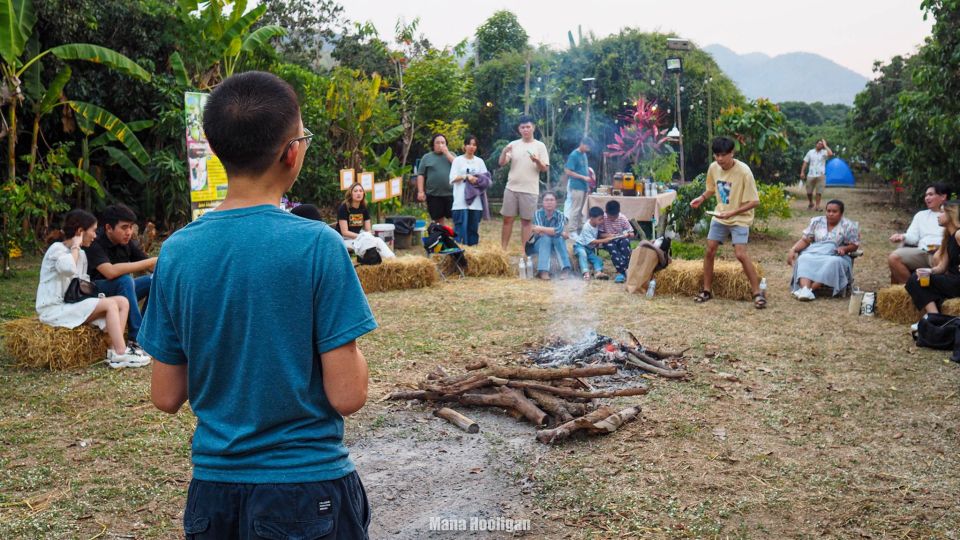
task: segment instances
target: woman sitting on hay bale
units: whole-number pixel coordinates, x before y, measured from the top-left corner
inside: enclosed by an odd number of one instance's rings
[[[92,324],[108,333],[112,348],[106,351],[106,361],[111,368],[140,367],[150,363],[149,357],[128,348],[124,336],[125,325],[128,318],[129,304],[124,296],[97,297],[87,298],[74,303],[68,303],[63,299],[73,278],[89,281],[87,257],[82,248],[89,246],[96,237],[97,220],[93,214],[77,208],[66,215],[63,228],[65,241],[51,243],[41,263],[40,276],[36,302],[36,310],[42,323],[52,326],[72,329],[84,324]]]
[[[392,258],[394,254],[382,239],[373,235],[370,213],[366,205],[365,191],[360,183],[354,182],[345,193],[345,199],[338,209],[337,216],[337,230],[343,238],[345,246],[350,250],[354,250],[354,244],[361,235],[370,237],[363,240],[372,244],[383,258]],[[303,216],[311,219],[320,220],[319,211],[316,216]]]
[[[859,249],[860,235],[858,224],[844,218],[844,204],[838,200],[831,200],[826,204],[825,215],[812,218],[809,225],[802,233],[802,237],[790,250],[787,263],[795,268],[791,284],[794,296],[801,301],[811,301],[815,299],[814,291],[824,285],[832,288],[834,297],[841,294],[852,281],[852,259],[849,255]]]
[[[942,303],[947,299],[960,297],[960,237],[960,201],[947,201],[943,206],[943,210],[938,219],[939,224],[944,227],[943,239],[934,257],[937,263],[930,271],[930,275],[921,282],[918,276],[923,269],[919,269],[911,275],[906,284],[906,289],[918,310],[924,313],[939,313]]]

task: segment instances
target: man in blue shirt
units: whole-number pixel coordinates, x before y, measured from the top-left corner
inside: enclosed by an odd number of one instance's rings
[[[583,207],[586,200],[590,182],[589,165],[587,155],[595,144],[590,137],[584,137],[576,149],[569,154],[565,166],[565,173],[568,179],[566,200],[565,201],[564,213],[567,220],[567,231],[578,231],[583,223]]]
[[[220,206],[172,235],[162,246],[150,292],[150,300],[140,333],[140,345],[153,357],[152,402],[164,412],[176,413],[188,398],[198,423],[192,442],[193,475],[183,519],[187,538],[366,538],[370,515],[365,492],[343,443],[343,417],[358,411],[367,399],[368,368],[355,340],[377,327],[340,236],[327,225],[292,215],[278,208],[280,198],[296,181],[312,134],[303,127],[296,95],[287,83],[268,73],[248,72],[226,78],[210,96],[204,111],[203,127],[211,147],[225,167],[229,182],[228,195]]]

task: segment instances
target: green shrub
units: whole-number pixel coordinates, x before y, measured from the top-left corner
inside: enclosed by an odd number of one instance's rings
[[[786,192],[783,184],[773,184],[771,185],[758,183],[758,189],[760,204],[754,209],[755,222],[759,222],[758,229],[765,230],[768,228],[767,222],[774,217],[786,219],[791,217],[791,212],[789,204],[789,196]]]
[[[699,208],[695,209],[690,206],[690,202],[705,192],[705,174],[701,173],[693,180],[677,189],[677,197],[669,209],[667,214],[675,232],[682,237],[690,237],[693,233],[694,226],[705,217],[705,210],[712,210],[716,204],[716,199],[712,197],[703,203]]]
[[[705,246],[700,243],[675,241],[671,243],[671,256],[676,259],[693,260],[703,259],[705,254]]]

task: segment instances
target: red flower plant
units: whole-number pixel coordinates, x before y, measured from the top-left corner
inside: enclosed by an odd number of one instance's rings
[[[637,101],[635,109],[628,114],[620,117],[626,122],[614,136],[616,142],[607,145],[608,151],[604,154],[609,157],[621,157],[629,159],[632,163],[637,163],[645,157],[656,154],[666,140],[666,136],[662,134],[659,125],[663,117],[655,102],[648,102],[642,95]]]

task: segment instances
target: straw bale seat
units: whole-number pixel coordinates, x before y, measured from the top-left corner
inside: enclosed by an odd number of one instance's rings
[[[436,266],[432,260],[425,257],[408,255],[384,260],[380,264],[372,265],[358,265],[356,270],[362,286],[365,293],[381,292],[395,290],[424,288],[436,284],[439,278]]]
[[[17,364],[24,367],[63,370],[82,368],[104,360],[109,344],[109,339],[106,333],[91,325],[82,325],[73,329],[55,327],[42,323],[36,318],[23,318],[5,322],[0,325],[0,333],[6,353],[15,360]]]
[[[875,314],[879,317],[896,323],[909,324],[916,323],[921,317],[920,311],[915,308],[910,296],[905,289],[904,285],[892,285],[877,291],[875,307]],[[960,298],[947,299],[942,306],[942,313],[949,315],[960,315]]]
[[[701,291],[703,279],[703,260],[686,260],[674,259],[668,267],[655,273],[656,287],[657,294],[667,294],[693,297]],[[744,301],[752,300],[752,289],[739,261],[727,261],[715,260],[714,271],[714,278],[711,291],[714,298]],[[758,274],[762,279],[763,273],[761,265],[754,263]]]
[[[507,255],[499,245],[488,245],[463,247],[466,262],[465,275],[469,277],[500,276],[506,276],[511,275],[511,266]],[[445,274],[456,273],[455,262],[449,257],[433,254],[432,258],[441,268]]]

